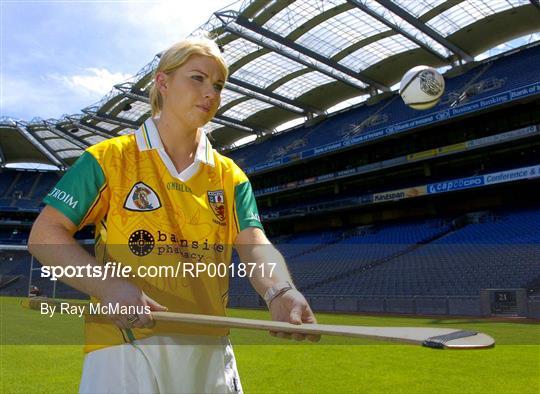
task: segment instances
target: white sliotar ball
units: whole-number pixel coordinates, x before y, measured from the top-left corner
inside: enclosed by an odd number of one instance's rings
[[[431,108],[437,104],[444,92],[445,84],[443,76],[435,69],[429,66],[421,65],[413,68],[405,73],[401,80],[399,93],[406,105],[418,110],[423,110]]]

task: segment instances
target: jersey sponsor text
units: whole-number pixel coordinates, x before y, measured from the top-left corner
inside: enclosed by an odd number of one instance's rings
[[[55,187],[54,187],[52,191],[47,195],[54,198],[55,198],[63,202],[72,208],[76,208],[77,205],[79,201],[78,200],[74,200],[74,197],[66,192]]]

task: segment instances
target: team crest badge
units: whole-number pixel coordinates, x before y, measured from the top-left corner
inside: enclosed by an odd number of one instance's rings
[[[213,211],[219,221],[225,221],[225,203],[224,194],[223,190],[218,190],[216,191],[207,191],[208,200]]]
[[[149,186],[142,182],[137,182],[132,188],[126,199],[124,204],[124,208],[133,211],[152,211],[157,209],[161,207],[161,203],[159,198],[156,192]]]

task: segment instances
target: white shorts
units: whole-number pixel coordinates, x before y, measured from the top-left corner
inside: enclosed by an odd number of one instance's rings
[[[222,393],[243,393],[231,344],[227,337],[174,335],[176,336],[157,336],[135,341],[131,344],[124,344],[93,351],[86,355],[79,391],[81,394],[100,393],[187,393],[191,394]]]

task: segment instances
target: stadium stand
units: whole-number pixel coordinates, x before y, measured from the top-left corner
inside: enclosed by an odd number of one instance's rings
[[[373,295],[425,296],[466,295],[477,296],[482,288],[523,288],[530,279],[540,275],[540,266],[538,262],[540,235],[540,210],[530,210],[495,214],[496,220],[486,218],[480,223],[471,223],[460,229],[453,231],[433,241],[422,245],[394,258],[388,258],[384,263],[364,269],[360,266],[352,267],[348,272],[360,271],[355,274],[314,287],[310,287],[310,291],[319,294],[360,295],[368,296]],[[375,248],[392,247],[397,245],[383,231]],[[395,230],[400,234],[405,233],[398,226]],[[373,257],[369,256],[367,260],[376,261]],[[338,253],[332,257],[339,259]]]
[[[255,144],[237,149],[228,153],[230,157],[242,163],[244,167],[253,167],[264,161],[271,161],[286,155],[292,155],[301,151],[322,146],[339,140],[350,135],[343,132],[360,125],[376,113],[384,120],[373,125],[369,125],[362,128],[361,133],[365,133],[395,124],[413,119],[419,115],[418,111],[405,107],[398,95],[394,95],[373,106],[364,104],[357,108],[335,115],[313,127],[300,127],[296,130],[275,137],[261,144]],[[462,75],[451,78],[446,78],[446,93],[437,106],[420,114],[424,116],[449,108],[452,104],[463,105],[472,100],[478,100],[500,92],[527,86],[538,81],[537,66],[540,55],[540,46],[536,46],[517,53],[485,62]],[[517,69],[521,70],[516,77],[508,78],[510,71]]]
[[[0,209],[8,210],[30,210],[34,211],[41,206],[41,201],[59,179],[59,174],[54,172],[39,172],[25,171],[5,170],[0,173],[1,190],[5,190],[3,194],[0,194]]]
[[[540,44],[531,40],[515,50],[476,62],[473,57],[507,39],[538,31],[538,22],[528,20],[538,12],[533,2],[499,2],[497,10],[477,1],[482,16],[454,24],[451,35],[441,23],[447,10],[425,1],[416,18],[440,33],[443,41],[436,46],[421,33],[413,45],[397,44],[400,39],[411,44],[406,36],[370,18],[372,31],[361,31],[368,19],[356,2],[321,2],[323,13],[309,1],[302,2],[301,14],[295,7],[301,2],[244,2],[238,13],[252,24],[244,27],[247,37],[239,37],[224,27],[235,28],[235,16],[216,13],[203,28],[217,34],[232,71],[223,93],[222,106],[207,129],[215,148],[234,159],[250,177],[268,235],[285,257],[295,280],[316,310],[485,316],[485,292],[491,289],[510,289],[528,292],[531,308],[520,314],[540,317],[540,304],[534,296],[540,291],[540,267],[538,263],[540,236],[540,210],[535,191],[538,187],[540,139]],[[53,284],[37,276],[29,277],[31,259],[27,252],[8,249],[23,247],[42,200],[87,145],[134,130],[149,116],[148,89],[156,58],[127,83],[118,85],[100,102],[78,114],[58,120],[16,121],[2,117],[0,130],[0,294],[25,295],[31,283],[51,296]],[[435,107],[421,112],[405,106],[397,92],[389,90],[407,69],[421,62],[445,69],[446,92]],[[260,307],[265,305],[245,278],[230,277],[229,306]],[[60,171],[25,171],[6,168],[5,163],[20,163],[22,159],[56,166]],[[373,57],[380,34],[397,46],[387,54]],[[328,109],[351,97],[365,101],[333,112]],[[58,296],[84,297],[58,282],[55,291]],[[262,42],[253,33],[269,32],[281,37],[276,46],[271,35]],[[284,122],[304,118],[303,124],[281,132]],[[234,146],[242,137],[257,135],[254,142],[238,148]],[[94,237],[93,228],[85,228],[75,238],[88,240]],[[346,22],[355,25],[354,34],[338,34]],[[501,30],[500,35],[478,34],[495,26]],[[310,26],[316,26],[326,35],[322,41]],[[35,144],[23,135],[32,135],[41,145],[37,153]],[[294,44],[306,49],[291,56]],[[355,43],[356,32],[366,36]],[[399,4],[413,13],[406,1]],[[258,75],[263,67],[268,75]],[[235,254],[233,264],[241,264]]]

